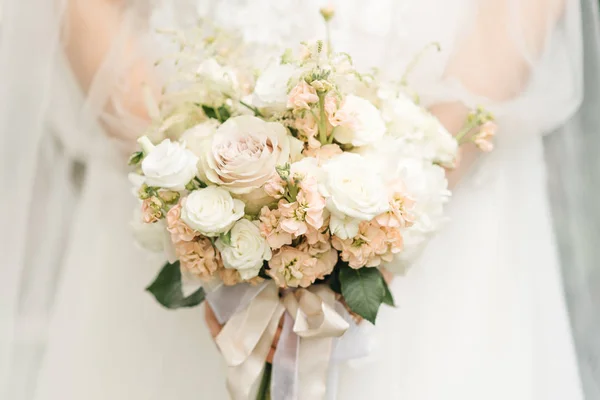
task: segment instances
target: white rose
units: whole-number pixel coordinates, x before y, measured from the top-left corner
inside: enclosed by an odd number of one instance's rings
[[[332,215],[330,226],[333,232],[341,238],[346,239],[357,234],[360,221],[368,221],[380,214],[389,210],[389,205],[385,186],[381,177],[373,167],[359,154],[349,153],[343,153],[327,162],[323,167],[324,175],[324,182],[320,186],[321,192],[327,201],[327,208]]]
[[[244,204],[241,200],[233,199],[228,191],[215,186],[205,188],[191,192],[184,202],[181,212],[181,219],[189,226],[207,236],[212,237],[228,232],[236,221],[243,217],[244,213]]]
[[[347,95],[339,110],[335,113],[334,118],[337,126],[334,130],[334,138],[339,142],[345,144],[351,144],[355,146],[362,146],[374,142],[379,139],[385,134],[386,128],[383,120],[378,109],[372,103],[365,99],[354,95]]]
[[[295,67],[289,64],[273,64],[264,70],[257,80],[254,91],[253,100],[253,105],[259,108],[265,108],[273,112],[281,112],[287,110],[288,90],[288,83],[296,71]]]
[[[300,153],[302,146],[301,142],[290,135],[285,127],[279,123],[273,122],[266,122],[253,116],[239,116],[229,119],[219,127],[212,140],[204,149],[201,158],[201,174],[206,181],[223,187],[235,194],[247,194],[263,186],[276,172],[275,167],[293,161]]]
[[[205,143],[210,140],[216,131],[219,125],[218,121],[214,119],[210,119],[207,121],[199,124],[185,131],[180,138],[180,142],[184,143],[186,148],[193,152],[197,156],[201,156]]]
[[[409,159],[399,160],[398,172],[400,177],[406,186],[406,190],[415,201],[414,209],[411,211],[414,217],[414,224],[402,231],[404,250],[396,256],[397,261],[390,265],[391,269],[400,271],[416,259],[434,234],[441,229],[447,218],[444,212],[444,206],[449,201],[451,194],[448,189],[448,185],[444,169],[425,160]]]
[[[145,136],[139,140],[147,154],[141,165],[146,184],[153,187],[158,187],[175,190],[183,190],[188,183],[193,179],[197,172],[198,157],[180,143],[172,142],[168,139],[163,140],[159,145],[153,146]]]
[[[208,58],[201,63],[196,72],[203,81],[202,83],[210,90],[214,90],[226,94],[233,94],[237,88],[238,84],[235,72],[230,68],[222,66],[213,58]]]
[[[416,104],[407,96],[403,94],[394,97],[385,99],[383,103],[382,112],[384,119],[387,124],[389,134],[396,137],[405,139],[420,146],[425,157],[430,160],[441,164],[445,166],[452,166],[455,161],[458,149],[458,144],[451,134],[444,127],[439,120],[425,109]]]
[[[261,235],[259,228],[253,222],[243,219],[235,224],[230,232],[229,243],[225,243],[221,238],[217,240],[215,244],[221,255],[225,268],[235,269],[239,272],[242,279],[247,280],[257,277],[265,260],[269,261],[272,255],[271,250],[266,241]]]
[[[314,177],[317,181],[321,181],[323,178],[323,170],[319,167],[317,158],[311,157],[305,157],[299,161],[292,163],[290,167],[290,175],[295,179],[301,179],[307,176]]]

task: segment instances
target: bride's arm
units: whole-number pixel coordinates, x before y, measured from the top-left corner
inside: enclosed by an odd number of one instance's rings
[[[446,70],[446,75],[458,80],[472,94],[485,97],[498,102],[509,100],[517,96],[525,87],[529,79],[531,62],[528,56],[535,59],[542,52],[548,32],[556,23],[563,13],[566,0],[523,0],[517,1],[503,0],[479,1],[479,7],[472,25],[463,40],[459,42]],[[431,110],[451,132],[456,133],[460,130],[468,113],[467,108],[460,102],[434,105]],[[448,175],[452,187],[477,159],[478,151],[473,144],[461,147],[461,159],[459,167]]]
[[[151,84],[156,81],[152,70],[141,53],[143,51],[134,32],[128,35],[124,25],[127,24],[125,12],[127,0],[68,0],[65,15],[65,23],[64,38],[66,54],[73,71],[80,85],[86,94],[90,91],[96,75],[108,58],[115,45],[123,46],[121,53],[126,55],[132,61],[128,66],[121,80],[127,82],[127,91],[115,86],[110,88],[109,96],[120,105],[121,111],[128,115],[143,120],[148,118],[143,99],[142,88],[144,84]],[[107,131],[114,136],[119,136],[123,139],[134,140],[136,132],[123,132],[113,127],[108,127]],[[113,103],[107,101],[105,108],[110,113],[115,112],[111,108]]]

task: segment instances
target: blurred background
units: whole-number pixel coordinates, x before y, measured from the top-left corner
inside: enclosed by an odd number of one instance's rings
[[[600,133],[595,131],[586,131],[580,127],[600,123],[600,101],[598,89],[585,88],[584,105],[576,116],[562,129],[545,137],[545,145],[549,182],[549,193],[553,210],[554,223],[562,261],[565,289],[580,367],[580,372],[587,398],[593,400],[600,399],[600,199]],[[596,47],[600,39],[600,31],[596,25],[596,37],[584,37],[586,74],[585,81],[598,83],[600,74],[600,60],[592,55],[596,52],[586,50]],[[588,10],[584,1],[582,12],[584,23],[594,25],[593,15],[598,12],[597,4]],[[568,135],[572,129],[580,129],[585,135]],[[571,165],[564,162],[566,154],[570,154]],[[589,188],[589,193],[582,193],[577,188]]]
[[[554,225],[562,261],[565,289],[580,367],[580,371],[587,399],[600,400],[600,156],[600,132],[590,131],[581,136],[568,134],[571,129],[582,130],[581,126],[600,126],[600,90],[585,90],[584,106],[569,123],[558,131],[545,137],[545,151],[548,162],[548,187],[553,211]],[[586,81],[600,83],[600,62],[595,52],[586,52]],[[596,26],[596,37],[584,37],[586,49],[600,46],[600,28]],[[598,3],[589,9],[583,9],[584,24],[596,24],[591,17],[598,12]],[[579,188],[588,188],[589,192],[582,194]],[[2,10],[0,1],[0,24],[2,21]],[[584,2],[584,7],[591,7]]]

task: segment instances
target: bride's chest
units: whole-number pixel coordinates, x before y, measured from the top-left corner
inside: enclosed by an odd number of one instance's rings
[[[319,11],[321,7],[332,6],[335,14],[331,24],[331,39],[336,50],[350,53],[358,65],[364,68],[375,67],[385,72],[401,71],[423,48],[432,43],[439,43],[444,51],[440,54],[437,62],[427,68],[439,69],[445,64],[444,59],[451,47],[465,7],[466,0],[257,0],[195,0],[193,7],[198,17],[210,20],[219,26],[240,31],[248,41],[285,47],[293,46],[302,41],[321,39],[325,38],[325,25]],[[155,18],[155,24],[165,24],[167,13],[172,17],[180,6],[168,1],[160,12],[164,18]]]

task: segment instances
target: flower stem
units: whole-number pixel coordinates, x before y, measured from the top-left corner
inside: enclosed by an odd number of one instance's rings
[[[466,124],[459,133],[455,136],[455,140],[457,141],[459,145],[463,144],[464,142],[463,140],[466,135],[470,132],[477,126],[478,126],[478,122],[479,121],[475,120]]]
[[[431,48],[435,48],[438,52],[441,51],[441,47],[439,43],[435,42],[429,44],[418,53],[408,65],[401,79],[401,86],[408,86],[408,78],[410,74],[413,70],[418,64],[427,51]]]
[[[325,105],[325,92],[319,92],[317,93],[319,100],[319,118],[318,122],[319,140],[323,146],[328,143],[327,132],[326,120]]]
[[[329,20],[327,20],[325,24],[326,26],[326,34],[327,50],[327,54],[330,55],[331,55],[332,51],[331,32]]]
[[[272,371],[272,366],[270,363],[266,363],[263,375],[257,396],[257,400],[271,400],[270,391],[270,387]]]
[[[260,111],[256,108],[241,100],[239,100],[239,103],[243,106],[249,109],[254,112],[255,116],[260,117],[264,117]]]

